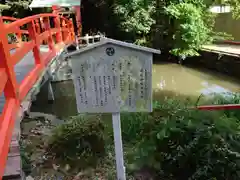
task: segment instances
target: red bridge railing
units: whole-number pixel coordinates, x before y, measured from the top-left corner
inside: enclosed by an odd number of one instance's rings
[[[4,172],[12,134],[18,110],[22,101],[37,80],[42,71],[43,71],[50,60],[66,45],[75,41],[72,21],[59,16],[55,14],[41,14],[28,17],[22,19],[18,19],[9,17],[0,17],[0,96],[4,91],[5,100],[5,104],[0,117],[0,179],[2,179]],[[14,66],[30,51],[32,50],[35,62],[34,67],[28,74],[21,83],[17,83],[16,76],[14,69]],[[40,51],[40,45],[44,42],[48,44],[49,51],[44,53]],[[9,36],[16,38],[17,41],[9,42]],[[16,49],[14,53],[10,53],[12,48]],[[6,21],[11,21],[7,23],[3,23]]]
[[[196,108],[199,110],[227,110],[240,109],[240,104],[226,104],[222,105],[205,105],[197,106]]]

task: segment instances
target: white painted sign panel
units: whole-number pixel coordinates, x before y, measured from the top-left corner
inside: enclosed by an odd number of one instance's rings
[[[114,44],[106,44],[81,53],[77,56],[72,57],[73,80],[74,82],[76,96],[78,111],[80,113],[88,112],[89,113],[109,113],[125,111],[126,112],[147,112],[152,111],[152,53],[139,51],[125,47],[118,46]]]

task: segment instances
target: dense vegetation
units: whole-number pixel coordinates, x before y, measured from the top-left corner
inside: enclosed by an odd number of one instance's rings
[[[236,180],[240,178],[240,154],[239,133],[240,123],[237,114],[221,111],[200,111],[189,108],[193,104],[188,101],[183,102],[172,98],[165,98],[163,101],[154,103],[154,109],[152,113],[122,113],[121,118],[126,170],[128,174],[128,179],[136,179],[140,176],[144,179],[148,179],[185,180],[189,179],[200,180],[204,179],[217,180],[223,180],[227,179]],[[66,165],[72,168],[64,175],[67,177],[73,177],[80,173],[81,174],[89,168],[93,168],[96,170],[85,179],[115,179],[115,167],[112,126],[111,119],[106,115],[81,115],[69,119],[64,123],[53,129],[51,136],[43,138],[45,146],[44,155],[47,160],[44,165],[36,165],[39,167],[43,167],[50,162],[58,165],[60,172],[64,172]],[[225,100],[221,98],[214,99],[215,102],[238,101],[236,96],[231,99]],[[32,150],[33,154],[37,150]],[[30,142],[29,146],[33,146]]]
[[[240,124],[239,120],[240,116],[237,111],[228,111],[208,112],[189,109],[190,103],[167,98],[160,103],[156,101],[153,113],[122,113],[122,130],[127,170],[129,176],[134,175],[138,172],[143,176],[147,174],[156,179],[178,180],[191,179],[200,180],[204,179],[219,180],[227,179],[236,180],[240,178],[240,155],[239,132]],[[112,37],[123,40],[129,40],[136,43],[161,48],[164,54],[172,54],[183,57],[196,55],[201,45],[212,42],[215,34],[213,30],[214,22],[214,15],[207,10],[213,4],[232,4],[234,17],[239,18],[239,0],[218,2],[199,0],[186,0],[182,1],[174,0],[119,0],[83,1],[83,6],[98,9],[98,14],[88,9],[95,19],[99,15],[99,23],[88,23],[89,16],[84,16],[85,32],[90,30],[95,24],[97,29]],[[105,115],[94,115],[92,116],[78,116],[70,119],[65,123],[55,128],[52,132],[50,139],[44,139],[44,149],[49,158],[60,165],[69,164],[73,167],[81,169],[88,167],[95,167],[106,168],[104,172],[108,174],[106,179],[114,179],[114,163],[113,138],[111,122]],[[47,11],[50,9],[32,10],[28,8],[29,1],[1,1],[1,14],[20,18],[43,11]],[[234,102],[239,102],[239,96],[232,99],[217,98],[217,103]],[[26,164],[32,163],[24,155]],[[95,6],[90,6],[91,2]],[[75,168],[72,173],[76,173]]]
[[[234,18],[239,18],[239,0],[230,1],[187,0],[182,1],[176,0],[123,0],[119,0],[115,1],[111,0],[103,0],[99,1],[93,0],[82,1],[83,28],[85,33],[91,30],[105,32],[109,36],[118,39],[131,41],[141,45],[153,46],[162,50],[164,54],[168,55],[170,53],[184,58],[188,56],[194,56],[199,54],[197,52],[202,45],[212,42],[216,34],[213,32],[214,20],[214,15],[208,10],[211,5],[216,4],[231,4],[233,11]],[[14,0],[10,1],[4,0],[1,2],[0,9],[3,15],[13,16],[21,18],[33,14],[50,10],[49,8],[41,9],[36,9],[30,10],[28,6],[32,0],[23,0],[25,1]],[[98,19],[96,22],[96,16]]]
[[[148,1],[144,0],[134,0],[130,1],[122,0],[117,1],[106,0],[96,4],[102,11],[102,23],[99,27],[100,30],[107,31],[107,34],[122,40],[129,40],[139,44],[149,45],[162,50],[164,55],[170,52],[175,55],[183,57],[198,55],[197,51],[204,44],[211,43],[217,34],[213,30],[215,15],[208,11],[210,6],[216,4],[222,4],[221,2],[198,0],[186,0],[182,1],[174,0],[152,0]],[[223,3],[232,5],[236,16],[237,12],[237,3],[233,3],[229,1]]]

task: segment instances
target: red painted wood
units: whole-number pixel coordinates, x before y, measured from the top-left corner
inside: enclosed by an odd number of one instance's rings
[[[0,81],[1,79],[0,88],[0,97],[4,89],[8,79],[6,72],[4,68],[0,68]]]
[[[45,29],[48,33],[48,37],[47,41],[48,39],[48,44],[49,48],[51,51],[54,50],[54,45],[51,31],[50,26],[50,22],[49,17],[45,17],[43,20],[44,25]]]
[[[49,52],[42,54],[41,57],[43,60],[45,66],[48,64],[51,59],[52,56],[52,58],[56,55],[52,52],[50,50]]]
[[[31,21],[28,25],[28,27],[29,35],[32,41],[34,42],[33,46],[32,50],[33,48],[33,52],[35,63],[36,65],[40,64],[44,64],[43,63],[41,59],[40,50],[40,42],[37,37],[37,33],[35,28],[34,25],[34,21]]]
[[[240,109],[240,104],[226,104],[224,105],[211,105],[197,106],[196,108],[200,110],[223,110],[236,109]]]
[[[240,42],[238,41],[224,40],[223,42],[227,44],[238,45],[240,45]]]
[[[15,53],[10,56],[12,57],[10,57],[12,62],[13,62],[14,65],[18,63],[28,52],[32,50],[35,44],[33,41],[29,41],[31,42],[23,42],[21,43],[19,48],[17,48]]]
[[[41,43],[48,38],[49,34],[49,32],[47,31],[45,31],[43,32],[37,36],[37,41],[38,39],[39,43]]]
[[[4,106],[3,112],[0,116],[0,179],[2,179],[6,162],[15,119],[21,102],[38,79],[40,74],[44,71],[44,69],[59,51],[68,43],[74,43],[74,35],[73,26],[71,21],[56,14],[41,14],[28,17],[22,19],[18,19],[10,17],[0,17],[0,27],[1,31],[0,36],[0,95],[4,91],[6,102]],[[15,64],[19,62],[31,50],[33,51],[35,62],[35,66],[28,74],[20,84],[17,83],[14,68]],[[49,52],[43,53],[40,52],[40,46],[42,41],[46,40],[49,42]],[[7,34],[15,33],[18,39],[18,43],[8,44]],[[30,42],[22,42],[22,34],[29,34],[30,38]],[[49,22],[50,17],[55,18],[55,27],[51,29]],[[40,28],[39,22],[43,19],[44,27],[43,32]],[[20,28],[24,25],[28,25],[28,30],[23,30]],[[54,43],[52,35],[56,35],[57,44]],[[10,49],[17,48],[13,54],[10,54]],[[4,21],[13,21],[8,24],[4,24]],[[61,34],[65,35],[63,40]],[[64,26],[64,30],[60,28]]]
[[[0,19],[0,27],[1,31],[0,36],[0,60],[1,58],[0,64],[0,68],[5,68],[6,74],[7,72],[8,80],[4,92],[6,97],[12,97],[16,98],[18,89],[17,81],[15,75],[14,69],[14,65],[10,58],[10,50],[8,44],[7,34],[9,34],[5,29],[2,19]]]
[[[57,43],[62,42],[62,37],[60,29],[60,18],[59,17],[55,17],[54,20],[55,26],[56,24],[55,30],[56,28],[56,41]],[[52,31],[54,30],[53,28]]]
[[[11,140],[12,133],[14,126],[15,117],[17,112],[17,110],[19,107],[19,105],[15,98],[7,98],[2,115],[0,119],[1,124],[0,129],[0,163],[0,179],[2,179],[2,175],[3,176],[8,153]]]
[[[41,64],[37,64],[39,65],[36,65],[32,71],[26,76],[20,85],[19,90],[19,98],[21,102],[24,99],[28,92],[32,87],[37,80],[39,76],[43,69],[43,66]]]

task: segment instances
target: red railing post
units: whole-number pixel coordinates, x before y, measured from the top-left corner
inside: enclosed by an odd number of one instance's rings
[[[42,17],[39,18],[40,25],[41,29],[40,27],[40,32],[42,33],[46,30],[45,27],[44,22]],[[47,44],[48,43],[47,40],[44,39],[42,42],[44,43],[42,44]]]
[[[40,42],[38,38],[37,37],[37,33],[34,25],[34,21],[32,21],[28,24],[28,28],[30,39],[35,42],[33,43],[35,44],[33,49],[33,53],[36,66],[38,64],[41,64],[42,63],[41,58],[40,46]]]
[[[18,43],[21,43],[22,41],[22,39],[21,30],[19,26],[19,30],[16,34]]]
[[[16,114],[14,110],[19,106],[19,100],[18,96],[19,96],[18,86],[14,70],[14,65],[10,57],[10,50],[7,37],[8,33],[5,28],[3,21],[0,18],[0,27],[1,31],[0,36],[0,68],[5,69],[8,78],[4,89],[5,101],[3,112],[0,117],[0,178],[1,180],[4,173],[4,172],[8,154],[11,139],[13,127],[14,127],[14,122]]]
[[[50,50],[56,50],[54,48],[54,44],[52,36],[52,32],[51,31],[49,17],[44,17],[44,19],[43,19],[45,31],[48,31],[49,32],[48,41],[48,45]]]
[[[72,19],[70,19],[68,27],[70,31],[70,39],[68,40],[75,41],[75,36],[73,23]]]
[[[62,27],[62,33],[63,41],[65,42],[67,35],[67,33],[65,29],[67,25],[65,19],[62,19],[62,23],[61,21]]]
[[[18,87],[17,82],[14,70],[14,65],[10,58],[10,49],[8,45],[8,40],[7,36],[8,34],[5,30],[3,21],[0,18],[0,27],[1,31],[0,36],[0,68],[5,68],[8,76],[8,81],[5,88],[6,90],[5,92],[4,90],[5,97],[8,98],[8,97],[17,98],[18,90],[17,91]]]
[[[55,27],[56,29],[57,27],[58,31],[56,34],[56,42],[58,43],[62,42],[62,36],[61,32],[60,21],[59,16],[55,17],[54,16],[54,21]]]
[[[77,30],[77,37],[80,37],[82,32],[81,21],[82,23],[81,12],[81,6],[76,6],[74,7],[76,16]]]
[[[54,17],[54,24],[55,28],[59,29],[58,30],[56,34],[56,43],[58,43],[62,42],[61,25],[60,27],[60,16],[58,14],[58,9],[61,7],[56,6],[52,6],[53,14],[55,14],[58,16]]]
[[[34,20],[35,24],[34,22],[35,26],[35,30],[37,34],[40,34],[41,32],[39,21],[39,20],[38,18],[35,22]]]
[[[0,113],[0,178],[1,180],[4,173],[4,169],[6,164],[12,134],[17,113],[21,102],[26,96],[29,91],[36,82],[40,74],[44,68],[43,64],[44,65],[50,61],[56,54],[57,49],[61,50],[64,45],[63,43],[56,49],[54,48],[53,35],[55,32],[57,37],[57,42],[62,42],[61,32],[64,36],[64,43],[69,43],[73,42],[74,33],[73,26],[72,22],[66,19],[61,17],[61,20],[63,20],[63,27],[59,22],[60,17],[53,14],[42,14],[17,20],[14,18],[4,17],[6,18],[0,17],[0,30],[1,28],[0,37],[0,87],[1,91],[0,94],[4,89],[5,100],[5,104],[3,110],[1,115]],[[14,68],[15,64],[22,60],[27,53],[32,50],[33,50],[34,57],[35,61],[35,65],[33,69],[23,79],[20,84],[18,84],[15,73]],[[22,42],[20,46],[14,50],[17,50],[10,53],[11,48],[13,47],[12,44],[8,44],[8,40],[7,36],[11,33],[17,34],[19,43],[22,38],[22,34],[29,34],[30,38],[30,42]],[[48,38],[49,52],[41,54],[40,47],[42,40]],[[56,23],[56,29],[52,30],[51,29],[49,21],[49,17],[53,17]],[[15,21],[7,25],[6,26],[3,22],[4,19],[9,19]],[[22,26],[28,24],[28,31],[21,29]],[[45,32],[41,32],[40,25],[44,28]],[[43,18],[43,24],[41,20],[39,25],[38,23],[39,19]]]

